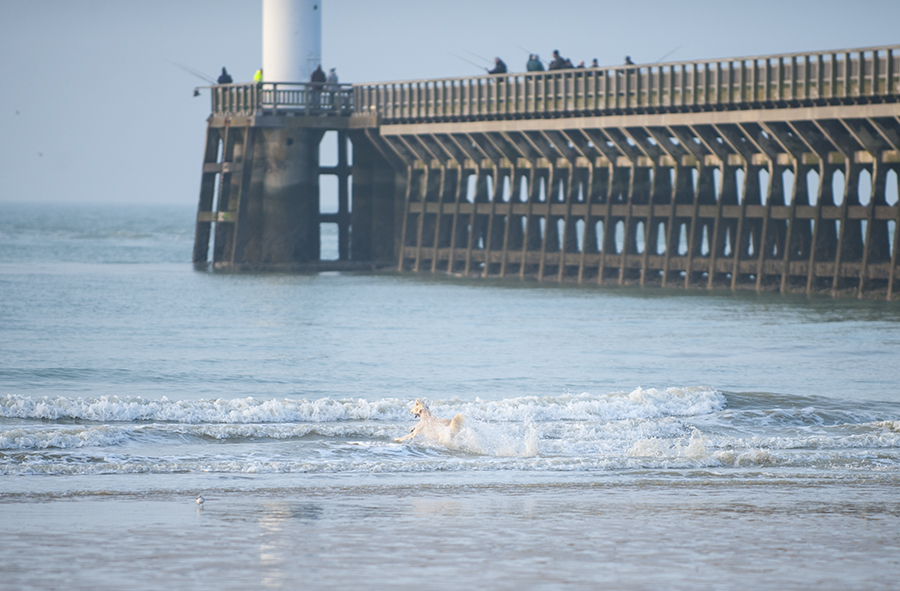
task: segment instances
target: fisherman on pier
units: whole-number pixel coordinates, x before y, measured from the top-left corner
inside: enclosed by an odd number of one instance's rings
[[[502,74],[507,73],[507,67],[504,61],[498,57],[495,57],[494,60],[495,64],[494,68],[488,71],[489,74]]]
[[[540,71],[544,71],[544,67],[542,62],[537,54],[530,54],[529,59],[526,65],[526,70],[530,72]]]
[[[547,70],[556,70],[565,69],[571,67],[571,63],[570,60],[561,57],[558,50],[553,50],[553,59],[549,65]]]
[[[232,77],[228,74],[226,68],[223,66],[221,75],[218,77],[217,82],[219,84],[231,84],[233,81]]]
[[[320,105],[321,97],[321,92],[327,79],[325,74],[320,65],[318,65],[316,69],[312,72],[310,80],[312,87],[312,97],[311,106],[317,109]]]
[[[321,87],[322,84],[326,82],[327,79],[325,74],[320,65],[318,65],[316,69],[312,72],[310,80],[314,85]]]

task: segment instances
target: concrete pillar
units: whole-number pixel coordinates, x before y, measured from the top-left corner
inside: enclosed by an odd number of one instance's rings
[[[397,194],[398,186],[397,179],[399,175],[363,133],[351,133],[353,150],[352,183],[353,206],[351,216],[351,224],[352,228],[350,250],[352,260],[387,264],[395,263],[398,252],[395,243],[395,228],[399,227],[397,222],[398,202]],[[402,217],[402,198],[400,198],[399,212]]]
[[[269,268],[288,267],[292,264],[318,261],[320,256],[319,203],[319,145],[323,132],[315,129],[299,128],[262,128],[256,128],[252,174],[248,194],[242,200],[235,263],[265,266]]]

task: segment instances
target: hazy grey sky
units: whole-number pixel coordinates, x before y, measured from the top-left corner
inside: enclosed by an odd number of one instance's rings
[[[261,61],[261,0],[0,0],[0,201],[160,203],[195,203],[198,195],[208,97],[191,98],[193,87],[203,83],[169,62],[181,63],[215,77],[225,65],[237,81],[249,80]],[[457,0],[323,0],[323,59],[325,68],[336,67],[342,82],[375,81],[478,74],[475,67],[451,55],[502,56],[513,70],[523,70],[529,49],[547,58],[555,47],[574,61],[598,59],[602,65],[619,64],[627,53],[638,63],[654,62],[671,51],[668,61],[900,44],[900,0],[862,0],[852,3],[833,0],[757,0],[750,2],[724,0],[617,2],[574,0],[523,1]]]

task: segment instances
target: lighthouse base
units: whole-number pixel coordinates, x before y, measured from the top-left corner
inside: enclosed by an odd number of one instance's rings
[[[210,117],[208,124],[196,228],[193,262],[200,265],[212,264],[215,269],[233,270],[312,271],[330,269],[359,269],[395,264],[398,249],[394,239],[398,205],[397,175],[362,130],[350,130],[347,117],[308,117],[269,115],[244,117]],[[334,175],[338,181],[338,212],[321,213],[320,175]],[[338,261],[321,261],[321,223],[338,224]],[[338,131],[338,164],[321,168],[319,160],[320,141],[328,130]],[[349,163],[348,145],[352,145],[352,167]],[[214,239],[210,254],[210,237]]]

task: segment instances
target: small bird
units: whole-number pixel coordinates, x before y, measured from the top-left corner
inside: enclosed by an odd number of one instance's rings
[[[196,502],[197,504],[201,506],[204,504],[205,500],[203,496],[201,495],[197,497]]]

